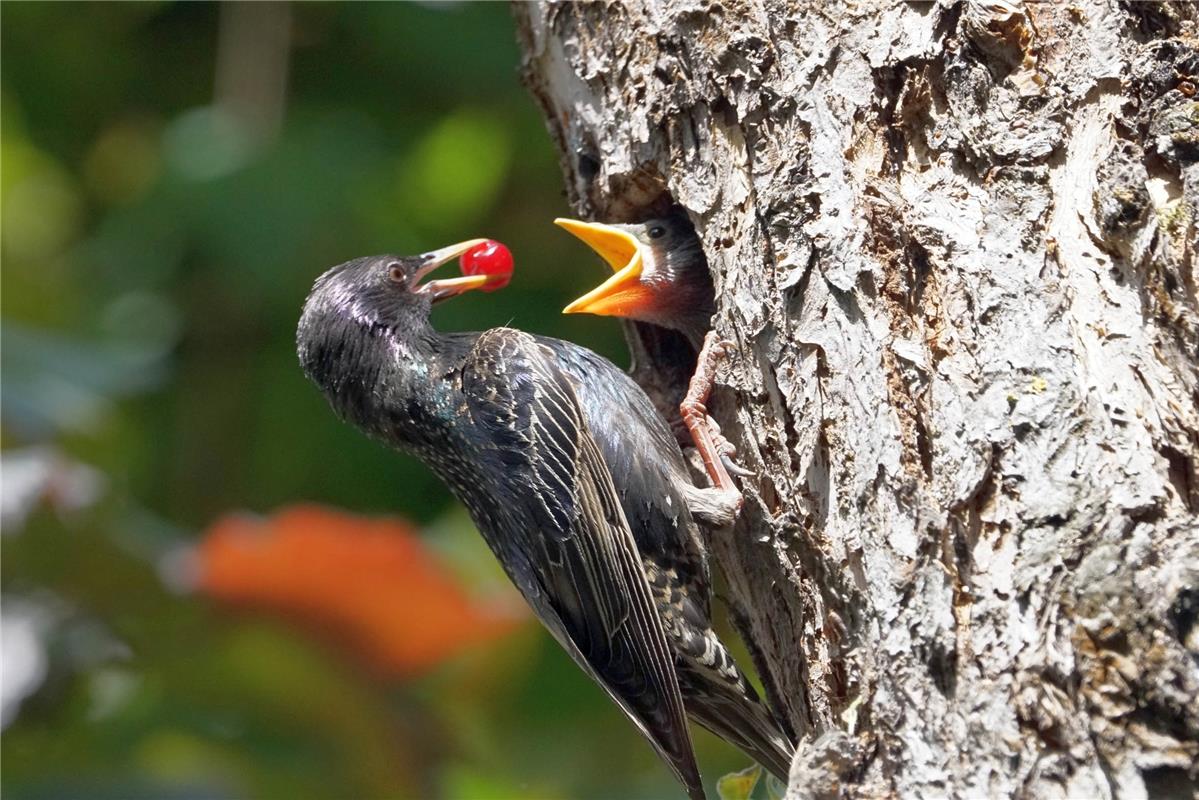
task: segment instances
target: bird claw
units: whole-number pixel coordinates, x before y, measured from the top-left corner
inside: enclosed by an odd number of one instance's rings
[[[739,465],[727,454],[721,452],[720,457],[721,462],[727,471],[732,475],[742,478],[749,478],[756,477],[756,473]]]
[[[715,450],[720,461],[728,473],[742,478],[755,477],[755,473],[743,467],[736,462],[735,457],[737,453],[736,447],[726,438],[722,434],[719,424],[709,415],[706,419],[710,436]]]

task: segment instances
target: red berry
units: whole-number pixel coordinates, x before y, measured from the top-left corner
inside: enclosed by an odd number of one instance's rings
[[[506,246],[496,240],[487,240],[460,256],[461,274],[471,276],[481,274],[495,276],[480,288],[484,291],[489,292],[502,288],[509,283],[513,269],[513,257]]]

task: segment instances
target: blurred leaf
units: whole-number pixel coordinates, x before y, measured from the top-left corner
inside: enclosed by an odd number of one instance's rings
[[[717,781],[717,792],[721,800],[750,800],[750,799],[762,773],[762,768],[755,764],[747,769],[724,775]]]
[[[447,117],[431,130],[404,159],[399,190],[408,214],[435,232],[444,231],[451,220],[471,222],[479,217],[495,200],[512,156],[512,142],[508,130],[498,119],[471,109],[462,109]]]
[[[167,162],[173,170],[186,179],[197,181],[210,180],[230,174],[246,164],[252,154],[252,137],[237,118],[223,109],[210,106],[187,111],[169,125],[164,136],[164,148]]]
[[[111,205],[124,205],[141,198],[160,175],[162,158],[159,143],[160,127],[153,119],[131,116],[115,123],[101,133],[92,146],[82,166],[83,175],[92,194],[105,203]]]
[[[6,450],[0,456],[4,479],[0,486],[0,523],[3,527],[2,533],[9,536],[20,532],[31,513],[43,502],[61,513],[70,513],[94,504],[100,497],[106,482],[104,476],[96,470],[65,456],[52,447],[32,447],[18,450]]]
[[[553,800],[561,795],[545,788],[533,789],[527,785],[517,786],[492,772],[484,773],[460,763],[453,763],[442,769],[441,782],[444,796],[456,800],[510,800],[514,798],[531,797],[540,800]]]
[[[72,339],[6,322],[2,327],[4,379],[0,386],[4,421],[31,437],[50,435],[56,431],[82,430],[96,424],[114,399],[146,390],[158,384],[165,375],[165,342],[112,342],[103,344]]]
[[[6,595],[0,615],[0,662],[3,668],[4,679],[0,687],[0,728],[6,728],[15,718],[22,702],[36,691],[45,679],[47,671],[47,655],[42,640],[42,631],[48,626],[47,615],[37,604]]]
[[[37,602],[50,601],[56,622],[42,640],[50,655],[49,678],[40,690],[22,704],[19,717],[2,736],[4,796],[48,798],[299,797],[331,800],[420,796],[416,776],[440,738],[417,709],[406,723],[377,687],[318,648],[271,625],[216,617],[192,599],[166,593],[151,566],[117,546],[103,529],[121,527],[123,519],[101,505],[63,522],[54,514],[36,513],[22,536],[7,538],[2,562],[6,609],[13,590],[38,584]]]
[[[82,214],[82,205],[73,177],[49,156],[33,147],[28,141],[14,136],[6,136],[0,148],[0,159],[3,163],[2,197],[4,212],[0,228],[5,256],[22,260],[47,259],[59,253],[78,232]]]
[[[512,630],[521,618],[513,613],[481,608],[427,551],[410,525],[394,519],[358,517],[312,506],[296,506],[264,520],[237,514],[220,520],[209,530],[198,550],[199,588],[210,596],[250,607],[274,611],[317,627],[342,640],[376,667],[395,675],[405,676],[431,667],[469,647],[498,638]]]

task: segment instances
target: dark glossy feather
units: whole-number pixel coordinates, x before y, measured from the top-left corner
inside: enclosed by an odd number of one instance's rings
[[[692,480],[675,439],[647,396],[626,373],[595,353],[568,342],[536,336],[536,340],[554,353],[559,366],[572,377],[590,429],[616,482],[617,492],[643,557],[644,572],[675,653],[679,681],[689,715],[706,728],[748,754],[785,782],[794,748],[771,712],[764,706],[711,626],[711,581],[703,545],[684,490]]]
[[[560,368],[571,377],[587,423],[612,475],[627,518],[641,552],[664,567],[675,569],[708,615],[708,601],[711,591],[707,557],[683,489],[693,482],[675,438],[644,391],[626,374],[606,359],[589,350],[561,340],[537,337],[537,341],[552,351]]]
[[[497,328],[480,336],[462,371],[462,388],[471,418],[486,434],[478,456],[502,482],[506,508],[481,509],[480,527],[486,531],[502,529],[506,534],[491,542],[516,583],[546,625],[580,665],[596,679],[637,724],[675,771],[693,797],[703,797],[670,646],[644,577],[641,556],[621,506],[607,466],[588,429],[571,383],[558,367],[553,353],[525,333]]]

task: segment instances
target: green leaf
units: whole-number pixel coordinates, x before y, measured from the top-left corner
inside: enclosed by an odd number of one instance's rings
[[[722,776],[717,783],[717,793],[721,800],[749,800],[762,774],[762,768],[756,764],[748,768]]]

